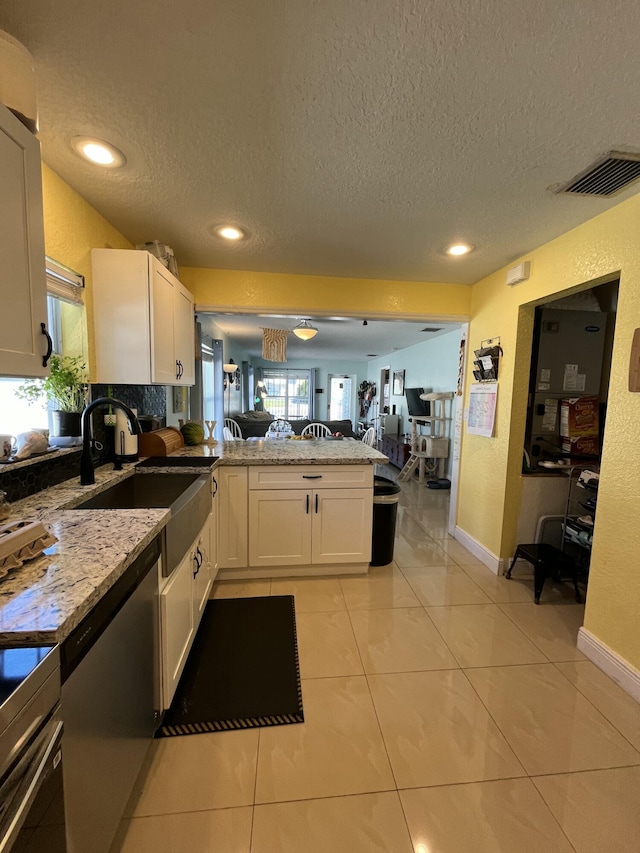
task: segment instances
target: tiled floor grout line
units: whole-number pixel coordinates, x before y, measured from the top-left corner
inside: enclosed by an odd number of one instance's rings
[[[583,663],[586,661],[552,661],[553,664],[556,669],[583,698],[593,707],[596,712],[608,722],[638,755],[638,762],[640,765],[640,752],[636,746],[632,743],[612,720],[601,710],[594,703],[579,686],[573,683],[563,671],[556,665],[559,663]],[[611,680],[613,685],[617,686],[613,680]]]
[[[553,663],[551,659],[535,642],[515,621],[500,605],[499,603],[496,603],[500,611],[525,637],[545,658],[548,662]]]
[[[367,675],[364,663],[351,617],[351,612],[347,607],[347,612],[352,633],[365,680],[369,696],[384,749],[394,783],[396,792],[398,789],[398,784],[389,753],[376,706]]]
[[[464,669],[462,669],[465,678],[493,722],[501,736],[513,754],[516,760],[522,769],[525,777],[530,778],[529,774],[523,763],[519,757],[515,749],[511,744],[509,740],[497,721],[467,675]]]
[[[395,786],[396,793],[399,791],[398,783],[389,752],[375,702],[370,686],[368,674],[365,672],[364,677],[366,681],[367,688],[378,728],[391,773]]]

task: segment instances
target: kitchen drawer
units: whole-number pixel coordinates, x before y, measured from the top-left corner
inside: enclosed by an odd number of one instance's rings
[[[249,468],[249,490],[268,489],[289,489],[312,488],[316,490],[324,488],[373,488],[373,465],[329,465],[299,466],[275,465],[273,466],[253,466]]]

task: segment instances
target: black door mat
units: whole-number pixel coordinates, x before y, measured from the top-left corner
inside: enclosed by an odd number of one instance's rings
[[[197,635],[171,706],[166,713],[155,737],[165,737],[304,722],[300,681],[293,596],[216,599],[207,603]]]

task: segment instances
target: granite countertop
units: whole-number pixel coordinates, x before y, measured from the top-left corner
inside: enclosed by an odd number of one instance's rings
[[[346,438],[342,440],[315,439],[311,440],[271,439],[250,439],[238,441],[226,441],[215,446],[214,452],[221,457],[219,464],[230,465],[295,465],[299,464],[314,465],[385,464],[389,461],[387,457],[375,449],[357,440]]]
[[[110,510],[72,510],[75,505],[134,473],[134,466],[129,465],[117,473],[109,463],[95,471],[96,485],[91,487],[81,486],[77,477],[12,504],[10,518],[39,519],[59,540],[41,556],[12,571],[0,581],[0,645],[60,642],[74,629],[142,551],[162,530],[170,518],[170,509]],[[355,440],[331,441],[296,441],[284,440],[237,441],[183,448],[171,455],[179,457],[211,457],[212,465],[289,464],[384,464],[388,457]],[[160,468],[140,468],[140,472],[156,470],[205,473],[201,465]]]
[[[39,519],[59,540],[39,557],[26,563],[0,580],[0,644],[41,643],[60,642],[73,630],[151,541],[159,534],[170,518],[170,509],[102,510],[73,510],[67,509],[132,474],[133,467],[115,473],[110,464],[96,470],[96,485],[92,487],[80,486],[78,477],[12,504],[10,519]]]

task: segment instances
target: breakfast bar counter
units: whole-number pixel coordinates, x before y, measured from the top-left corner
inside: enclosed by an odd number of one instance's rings
[[[134,474],[133,465],[117,473],[109,463],[96,470],[95,487],[80,486],[78,477],[11,504],[11,519],[39,519],[59,540],[38,557],[0,579],[0,644],[60,642],[73,630],[168,522],[171,516],[169,509],[135,509],[75,510],[71,509],[90,496]],[[296,441],[287,439],[234,441],[183,448],[171,455],[176,457],[211,458],[214,475],[222,480],[225,472],[269,466],[367,466],[387,463],[387,457],[359,441],[346,439]],[[223,520],[218,529],[222,552],[230,532],[227,522]],[[179,467],[162,466],[167,473],[204,470],[199,466],[191,469],[182,462]],[[140,472],[158,470],[139,468]]]

